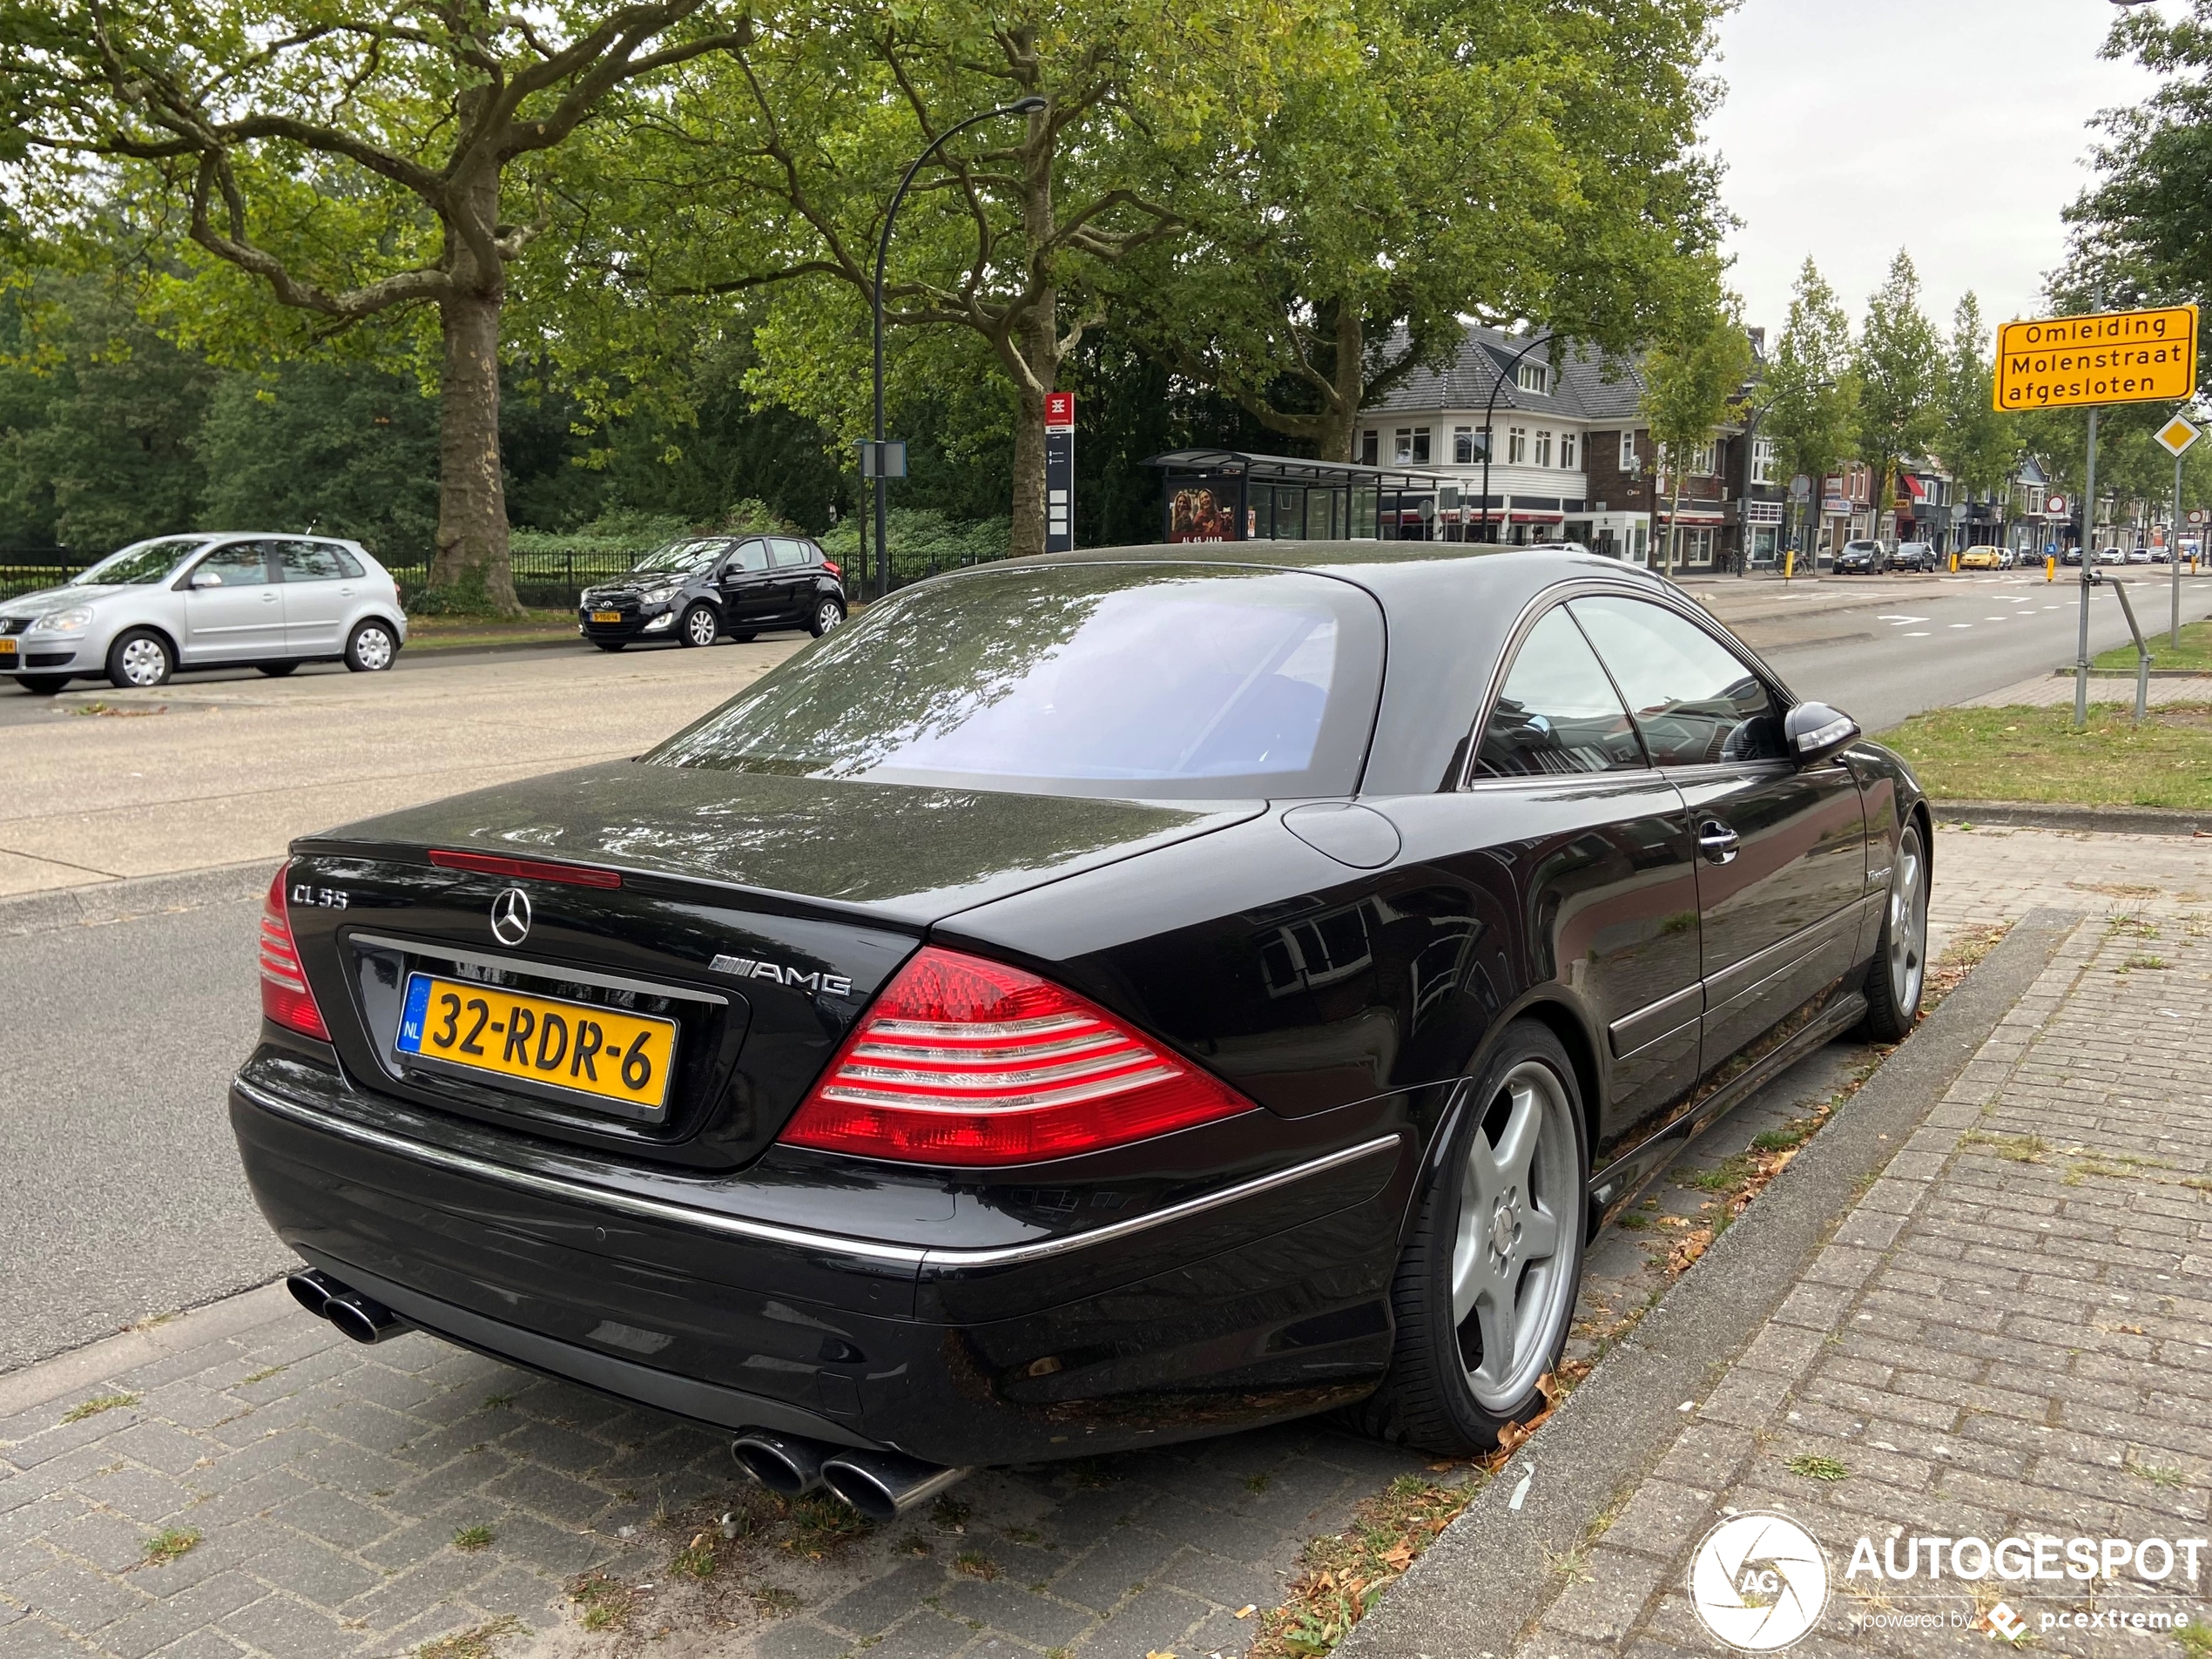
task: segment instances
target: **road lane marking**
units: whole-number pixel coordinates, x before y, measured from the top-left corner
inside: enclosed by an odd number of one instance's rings
[[[1898,614],[1884,613],[1878,616],[1878,619],[1889,622],[1895,625],[1902,625],[1926,621],[1927,617]]]
[[[1930,637],[1928,631],[1910,631],[1900,637]]]
[[[1969,629],[1974,624],[1968,623],[1955,623],[1947,625],[1952,629]]]

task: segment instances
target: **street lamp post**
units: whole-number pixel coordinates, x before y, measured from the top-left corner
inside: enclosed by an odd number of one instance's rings
[[[1046,110],[1049,102],[1042,97],[1030,96],[962,119],[941,133],[912,162],[900,182],[887,208],[879,241],[873,292],[873,444],[872,458],[874,480],[873,505],[878,579],[876,597],[888,597],[891,577],[887,550],[886,481],[883,469],[886,446],[884,319],[884,293],[887,252],[896,213],[915,175],[948,140],[969,126],[1008,114],[1028,115]]]
[[[1483,431],[1484,457],[1482,497],[1481,540],[1487,544],[1491,497],[1491,466],[1494,448],[1494,409],[1498,395],[1507,375],[1513,373],[1521,360],[1539,344],[1548,343],[1554,336],[1546,334],[1533,336],[1507,362],[1494,380],[1494,385],[1487,402]]]

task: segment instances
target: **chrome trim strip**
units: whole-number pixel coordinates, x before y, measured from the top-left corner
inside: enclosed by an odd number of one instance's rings
[[[1399,1148],[1401,1137],[1388,1135],[1147,1214],[1078,1233],[1008,1246],[943,1249],[889,1244],[822,1233],[736,1217],[516,1169],[404,1137],[284,1099],[238,1076],[232,1086],[264,1109],[382,1151],[544,1196],[746,1239],[916,1267],[987,1267],[1017,1264],[1043,1259],[1179,1221]]]
[[[457,948],[443,941],[401,939],[354,930],[342,935],[347,942],[442,957],[460,963],[492,971],[525,973],[537,978],[570,981],[605,989],[624,990],[726,1007],[730,997],[718,993],[616,975],[541,960],[484,955]]]
[[[1316,1175],[1366,1159],[1401,1146],[1400,1136],[1392,1134],[1148,1214],[1094,1230],[1023,1244],[976,1249],[931,1249],[926,1251],[926,1267],[970,1267],[1007,1265],[1043,1259],[1097,1243],[1108,1242],[1291,1184]]]
[[[1608,1028],[1608,1040],[1616,1058],[1626,1058],[1694,1022],[1702,1015],[1704,985],[1702,980],[1612,1022]],[[1676,1004],[1689,1005],[1683,1016],[1630,1046],[1623,1046],[1642,1023],[1668,1016]]]

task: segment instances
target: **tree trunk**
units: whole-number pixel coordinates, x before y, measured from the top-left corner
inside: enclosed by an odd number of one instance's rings
[[[472,589],[480,580],[486,602],[501,615],[521,615],[512,581],[500,448],[498,350],[501,303],[497,295],[448,299],[440,307],[444,346],[441,378],[440,489],[436,556],[428,576],[431,588]]]
[[[1348,462],[1356,460],[1356,430],[1365,390],[1364,320],[1357,303],[1339,302],[1334,327],[1334,356],[1332,367],[1332,389],[1321,418],[1318,446],[1320,459]]]
[[[1042,386],[1017,381],[1017,421],[1014,444],[1010,552],[1013,557],[1040,554],[1045,550],[1046,523],[1045,482],[1044,386],[1050,386],[1050,379],[1040,373]]]

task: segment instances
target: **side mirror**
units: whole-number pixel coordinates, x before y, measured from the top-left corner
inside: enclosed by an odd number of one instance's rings
[[[1850,717],[1824,704],[1806,701],[1791,708],[1784,720],[1784,739],[1791,758],[1801,765],[1815,764],[1827,759],[1861,734],[1861,728]]]
[[[219,572],[203,568],[194,572],[190,579],[190,587],[194,590],[201,590],[223,586],[223,580]]]

